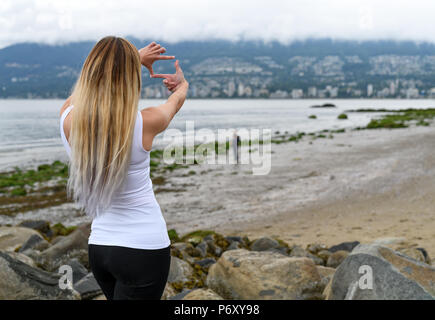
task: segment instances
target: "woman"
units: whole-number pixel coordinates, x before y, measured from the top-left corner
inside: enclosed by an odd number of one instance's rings
[[[157,60],[168,60],[176,57],[162,55],[167,50],[154,42],[138,51],[129,41],[118,37],[105,37],[95,45],[86,59],[72,94],[61,109],[60,129],[63,142],[70,159],[69,177],[67,185],[67,195],[75,200],[93,220],[89,240],[89,263],[95,278],[108,299],[160,299],[167,280],[170,263],[170,244],[165,221],[154,195],[150,178],[150,152],[154,137],[165,129],[184,103],[189,87],[177,60],[175,64],[176,74],[154,74],[152,64]],[[141,87],[141,64],[147,68],[152,78],[164,78],[163,83],[173,93],[163,105],[138,110]]]

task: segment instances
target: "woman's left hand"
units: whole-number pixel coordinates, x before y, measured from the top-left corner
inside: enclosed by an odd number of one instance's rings
[[[166,49],[158,44],[154,42],[151,43],[145,47],[139,50],[140,60],[142,65],[146,67],[149,71],[152,76],[154,73],[152,68],[152,64],[157,60],[168,60],[175,59],[175,56],[169,56],[161,55],[166,52]]]

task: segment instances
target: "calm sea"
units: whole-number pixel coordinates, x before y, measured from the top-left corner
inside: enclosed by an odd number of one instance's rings
[[[217,129],[235,129],[248,128],[271,129],[275,131],[294,133],[299,131],[312,132],[327,129],[347,128],[366,125],[374,114],[360,113],[351,113],[348,120],[338,120],[336,116],[347,109],[368,108],[383,108],[394,109],[435,107],[434,100],[336,100],[332,101],[310,100],[187,100],[169,127],[186,131],[186,121],[194,120],[194,129],[208,128],[217,132]],[[64,100],[0,100],[0,171],[8,170],[16,166],[27,168],[43,163],[59,160],[66,161],[67,157],[61,141],[59,127],[59,112]],[[161,104],[164,100],[141,100],[140,109]],[[314,109],[309,107],[327,102],[333,102],[338,108]],[[162,134],[156,138],[155,147],[162,146]],[[314,120],[307,117],[313,114],[318,117]]]

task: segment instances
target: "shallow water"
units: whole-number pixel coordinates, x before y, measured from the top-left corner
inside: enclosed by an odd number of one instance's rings
[[[174,119],[169,128],[176,128],[186,133],[186,121],[194,121],[194,130],[208,128],[217,133],[217,129],[229,129],[254,128],[293,133],[298,132],[311,132],[326,129],[333,129],[353,127],[366,125],[374,114],[366,113],[351,113],[348,120],[338,120],[336,116],[346,110],[361,108],[386,108],[391,109],[414,108],[426,108],[435,106],[434,100],[360,100],[209,100],[186,100],[185,104]],[[59,126],[59,112],[64,100],[0,100],[0,171],[9,170],[15,166],[24,167],[32,167],[40,163],[50,162],[58,159],[63,161],[68,160],[61,141]],[[161,104],[164,100],[140,100],[140,109]],[[309,106],[322,104],[327,102],[333,102],[338,108],[313,109]],[[154,147],[158,147],[164,145],[162,133],[156,139]],[[307,117],[313,114],[318,117],[314,120]]]

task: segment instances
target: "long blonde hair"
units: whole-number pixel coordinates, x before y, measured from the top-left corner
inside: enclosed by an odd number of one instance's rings
[[[74,87],[72,95],[72,102],[74,111],[70,134],[71,152],[69,178],[67,184],[67,195],[80,205],[85,210],[86,214],[94,218],[110,206],[115,192],[123,188],[131,157],[131,149],[134,129],[141,89],[141,65],[138,50],[127,40],[117,37],[110,36],[102,39],[94,46],[84,63],[81,73]]]

